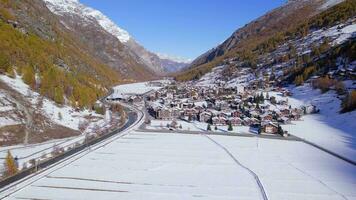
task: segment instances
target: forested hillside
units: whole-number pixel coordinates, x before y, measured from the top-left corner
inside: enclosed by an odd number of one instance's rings
[[[255,68],[262,64],[261,57],[275,50],[278,46],[293,40],[304,37],[314,30],[323,28],[327,28],[339,23],[341,23],[355,16],[356,9],[355,6],[356,2],[351,0],[347,0],[318,14],[312,15],[321,10],[316,6],[321,5],[320,1],[305,1],[310,3],[314,2],[313,6],[298,6],[292,10],[290,15],[286,14],[282,19],[276,20],[272,23],[270,22],[262,26],[263,30],[258,28],[260,23],[268,19],[274,19],[270,17],[277,14],[289,9],[288,4],[287,5],[269,13],[255,21],[252,22],[243,28],[237,31],[233,36],[223,43],[224,48],[220,46],[205,54],[195,60],[190,68],[184,72],[176,75],[176,79],[182,81],[187,80],[198,79],[203,75],[208,72],[214,67],[227,63],[232,59],[240,62],[239,66]],[[285,27],[281,21],[286,20],[287,25]],[[279,23],[282,28],[276,27]],[[211,58],[204,61],[201,59]],[[254,30],[249,32],[247,30]],[[212,54],[215,56],[208,56]],[[220,53],[215,52],[220,51]]]

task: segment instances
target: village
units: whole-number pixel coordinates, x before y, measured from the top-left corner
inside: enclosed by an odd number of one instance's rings
[[[202,86],[198,84],[180,83],[171,80],[170,83],[164,86],[159,82],[148,82],[150,86],[162,87],[158,90],[148,92],[143,95],[129,95],[122,99],[127,102],[134,103],[145,102],[145,108],[148,114],[145,123],[145,127],[149,129],[155,126],[159,129],[167,130],[203,131],[228,132],[242,133],[263,134],[287,137],[290,134],[282,129],[281,125],[291,124],[294,121],[300,120],[303,115],[319,112],[315,105],[307,105],[299,107],[292,107],[288,102],[288,97],[292,95],[286,88],[265,86],[264,89],[259,89],[261,84],[257,81],[251,81],[248,85],[228,86],[225,84],[217,84],[206,86]],[[194,125],[199,127],[195,130]]]

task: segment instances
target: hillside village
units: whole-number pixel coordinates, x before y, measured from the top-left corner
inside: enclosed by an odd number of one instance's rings
[[[228,130],[232,131],[235,126],[246,126],[250,127],[249,131],[255,133],[278,134],[288,136],[287,132],[282,130],[279,124],[287,124],[293,121],[301,119],[302,115],[315,113],[319,110],[313,105],[306,105],[302,107],[293,107],[288,104],[288,100],[281,100],[273,96],[279,94],[287,97],[292,94],[285,88],[270,88],[265,84],[266,90],[256,90],[255,82],[246,87],[216,86],[211,87],[197,86],[191,86],[185,83],[174,83],[147,96],[148,113],[155,119],[167,121],[169,128],[179,129],[177,120],[182,120],[187,122],[198,121],[206,124],[206,130],[217,129],[217,126],[228,126]]]

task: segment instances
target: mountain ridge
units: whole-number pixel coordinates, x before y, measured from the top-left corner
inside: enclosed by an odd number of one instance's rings
[[[223,59],[234,57],[240,53],[255,48],[258,44],[267,40],[276,33],[286,31],[304,22],[310,18],[320,13],[331,6],[335,5],[344,0],[298,0],[294,1],[290,1],[279,7],[270,11],[254,20],[253,20],[244,26],[238,29],[228,38],[224,42],[201,55],[194,60],[184,72],[178,74],[177,76],[180,80],[184,76],[190,77],[190,79],[197,75],[200,76],[209,71],[213,67],[223,63]]]
[[[78,28],[78,26],[87,26],[92,25],[92,26],[96,23],[101,26],[104,30],[118,39],[126,48],[126,54],[136,54],[132,56],[136,59],[136,62],[141,64],[149,70],[153,72],[159,76],[164,75],[167,71],[171,71],[169,66],[165,66],[165,61],[161,61],[160,57],[156,54],[148,50],[140,44],[125,30],[120,27],[116,24],[110,19],[101,12],[85,5],[77,0],[43,0],[47,6],[53,13],[58,15],[62,17],[62,23],[66,24],[70,19],[76,18],[76,22],[75,26],[68,26],[71,28]],[[171,60],[169,61],[173,63],[177,61]],[[115,67],[114,64],[109,64],[113,67]],[[181,64],[178,61],[177,64]]]

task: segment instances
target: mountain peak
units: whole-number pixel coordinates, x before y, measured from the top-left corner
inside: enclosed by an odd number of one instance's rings
[[[81,16],[83,19],[89,22],[93,20],[97,21],[100,26],[108,32],[119,39],[121,43],[122,42],[125,43],[129,41],[131,37],[127,31],[121,28],[102,13],[99,11],[81,4],[78,0],[43,0],[46,2],[47,6],[51,11],[52,12],[58,15],[62,15],[68,13]]]
[[[162,53],[156,53],[157,56],[161,59],[167,59],[175,62],[188,64],[191,63],[192,59],[187,59],[179,56],[175,56]]]

